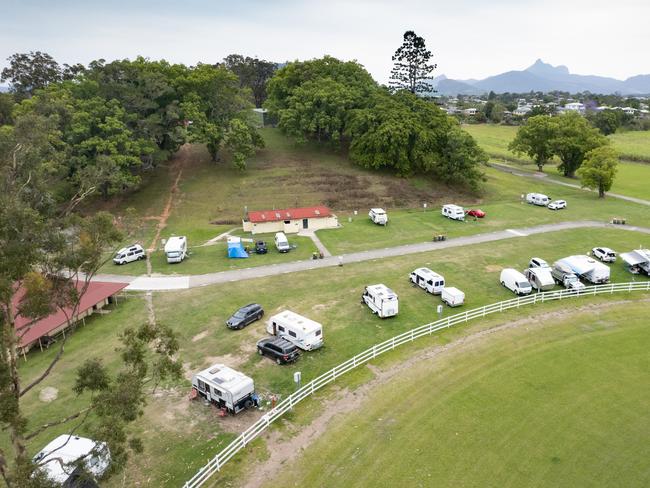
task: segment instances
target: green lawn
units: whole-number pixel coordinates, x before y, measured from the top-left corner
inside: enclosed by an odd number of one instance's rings
[[[650,131],[629,131],[625,132],[619,132],[608,137],[612,140],[616,150],[620,153],[622,158],[635,161],[650,162]]]
[[[561,320],[548,318],[544,327],[527,327],[493,334],[467,347],[453,348],[416,365],[370,393],[355,413],[336,419],[322,436],[264,486],[335,486],[358,487],[422,486],[456,487],[461,486],[503,487],[538,486],[611,486],[644,487],[649,485],[650,389],[644,386],[650,373],[648,354],[650,335],[647,325],[647,303],[639,302],[595,315],[583,312],[564,316]]]

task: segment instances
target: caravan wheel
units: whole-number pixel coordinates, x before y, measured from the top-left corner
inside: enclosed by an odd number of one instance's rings
[[[244,405],[246,409],[247,407],[247,409],[252,407],[253,405],[253,404],[252,400],[248,399],[248,401],[247,399]]]

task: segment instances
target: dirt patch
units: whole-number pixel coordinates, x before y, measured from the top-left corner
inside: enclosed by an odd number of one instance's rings
[[[39,394],[39,398],[42,402],[49,403],[55,400],[58,396],[58,389],[53,387],[46,387],[41,390]]]
[[[295,458],[296,453],[307,448],[326,431],[332,419],[360,409],[369,396],[377,387],[386,383],[402,372],[411,369],[417,363],[431,359],[447,351],[453,350],[458,353],[467,347],[475,346],[489,335],[520,327],[540,328],[557,320],[582,312],[595,312],[631,302],[631,300],[621,300],[605,303],[588,305],[530,316],[486,329],[458,339],[448,344],[425,349],[403,362],[391,366],[386,371],[368,363],[367,368],[374,373],[374,378],[355,390],[342,389],[335,392],[331,398],[323,402],[322,413],[310,424],[299,429],[296,436],[286,439],[276,430],[265,435],[266,443],[272,447],[269,458],[263,462],[253,465],[249,471],[250,475],[241,485],[247,488],[254,488],[275,477],[285,463]],[[645,299],[641,302],[650,302],[650,299]]]
[[[490,273],[494,272],[498,272],[502,270],[503,267],[499,265],[488,265],[486,266],[485,267],[485,271]]]
[[[192,342],[196,342],[201,340],[205,338],[209,335],[210,331],[209,330],[205,330],[192,337]]]

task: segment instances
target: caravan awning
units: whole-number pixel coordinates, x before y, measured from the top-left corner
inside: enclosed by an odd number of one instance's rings
[[[622,253],[618,256],[630,266],[635,266],[644,263],[648,261],[647,257],[640,253],[635,251],[633,251],[626,253]]]

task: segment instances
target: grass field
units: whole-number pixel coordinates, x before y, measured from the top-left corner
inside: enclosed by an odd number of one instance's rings
[[[557,314],[542,327],[536,326],[498,332],[469,345],[453,348],[418,364],[371,393],[355,413],[336,420],[324,435],[264,486],[350,486],[365,487],[414,486],[469,486],[502,487],[537,486],[611,486],[644,487],[650,484],[648,465],[650,429],[650,389],[641,387],[650,373],[647,352],[650,340],[646,317],[647,301],[600,313],[596,319],[591,313]]]

